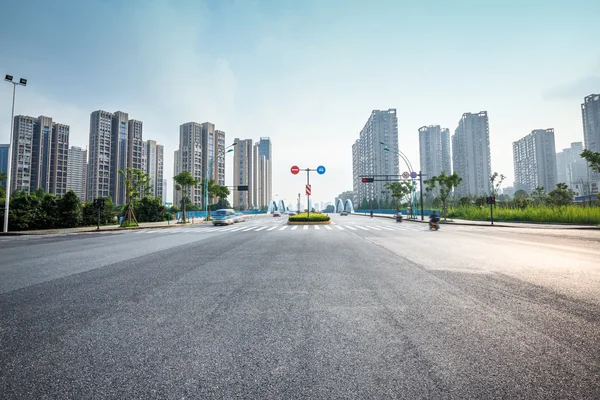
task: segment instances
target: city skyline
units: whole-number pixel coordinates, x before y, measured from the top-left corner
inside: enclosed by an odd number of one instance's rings
[[[583,2],[585,6],[540,3],[495,5],[466,2],[459,4],[386,4],[387,13],[375,15],[369,5],[358,3],[339,5],[314,2],[264,4],[252,1],[232,4],[195,1],[177,3],[153,2],[145,5],[109,2],[108,7],[124,15],[135,13],[140,17],[125,26],[116,21],[90,22],[89,16],[107,9],[106,1],[83,2],[62,2],[51,7],[36,1],[19,7],[29,18],[24,21],[6,19],[0,26],[2,36],[3,72],[29,79],[27,87],[17,90],[16,114],[35,115],[40,111],[70,125],[70,144],[85,148],[89,131],[89,112],[94,109],[125,110],[145,123],[148,136],[165,145],[165,177],[174,177],[172,156],[177,147],[177,129],[182,121],[213,121],[232,136],[247,137],[248,125],[260,127],[260,134],[277,141],[278,157],[273,169],[273,183],[279,196],[294,198],[303,185],[290,178],[289,167],[295,164],[311,167],[326,165],[328,173],[312,185],[315,199],[331,200],[340,192],[352,188],[352,155],[342,150],[351,146],[370,110],[392,107],[398,109],[400,147],[416,168],[419,163],[418,127],[436,124],[454,129],[457,116],[468,110],[488,110],[490,120],[492,168],[513,181],[512,142],[539,126],[554,128],[557,149],[584,140],[580,105],[584,97],[600,90],[600,52],[585,27],[592,26],[600,9],[598,2]],[[7,143],[10,126],[10,84],[6,86],[0,97],[0,142]],[[62,22],[76,35],[40,29],[47,18]],[[128,54],[129,62],[119,64],[108,61],[117,50]],[[42,68],[34,54],[47,54]],[[540,59],[553,59],[541,69],[537,68]],[[462,29],[446,29],[450,20]],[[426,21],[429,33],[423,34],[421,22]],[[536,30],[530,29],[532,19],[538,22]],[[455,59],[450,66],[439,59]],[[351,28],[363,23],[360,33]],[[364,15],[373,15],[365,25]],[[140,28],[152,25],[152,32]],[[395,23],[398,15],[405,23]],[[199,90],[213,95],[198,95]]]

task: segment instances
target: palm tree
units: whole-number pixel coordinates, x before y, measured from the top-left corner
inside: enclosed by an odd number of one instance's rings
[[[186,201],[185,197],[189,190],[189,189],[198,185],[199,181],[193,177],[189,171],[184,171],[174,177],[173,178],[176,184],[175,187],[176,190],[181,192],[182,196],[182,218],[184,225],[186,222],[186,213],[185,209]]]

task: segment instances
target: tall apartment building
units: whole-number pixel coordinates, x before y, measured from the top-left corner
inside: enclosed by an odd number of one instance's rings
[[[256,181],[258,185],[258,201],[255,205],[259,207],[266,207],[271,199],[273,199],[272,186],[272,143],[269,137],[260,137],[259,142],[256,144],[258,153],[259,165],[258,172],[261,179]]]
[[[129,120],[128,123],[127,163],[128,167],[144,171],[142,163],[143,157],[143,125],[142,121],[134,120]]]
[[[167,202],[167,191],[168,181],[167,179],[163,179],[162,186],[162,202],[164,206]]]
[[[57,196],[61,196],[67,193],[68,169],[69,143],[70,127],[67,125],[55,123],[52,128],[52,135],[49,178],[49,192],[53,193]]]
[[[126,204],[125,176],[119,173],[120,170],[125,171],[128,166],[128,142],[129,138],[128,129],[128,114],[120,111],[114,113],[112,120],[111,143],[111,161],[110,176],[111,180],[110,191],[112,199],[116,205]]]
[[[175,150],[174,155],[173,176],[177,176],[181,171],[181,159],[179,154],[179,150]],[[179,206],[181,201],[180,191],[177,190],[177,183],[173,181],[173,204]]]
[[[569,148],[566,148],[556,154],[557,170],[557,182],[565,183],[575,192],[577,196],[587,195],[588,187],[590,183],[589,169],[586,160],[580,156],[584,148],[582,142],[573,142]]]
[[[452,174],[450,164],[451,164],[449,131],[448,129],[441,129],[439,125],[432,125],[419,128],[420,165],[421,171],[427,180],[434,176],[438,176],[443,170],[448,175]]]
[[[190,172],[192,176],[200,182],[202,182],[203,176],[203,166],[202,125],[195,122],[188,122],[180,126],[179,148],[175,153],[175,176],[181,172],[186,171]],[[202,189],[199,184],[198,187],[190,188],[186,195],[193,204],[203,204],[202,193]],[[182,199],[181,193],[174,188],[174,203],[179,204]]]
[[[381,110],[374,110],[360,133],[360,137],[355,142],[352,148],[353,172],[353,191],[355,195],[355,208],[367,207],[371,200],[380,199],[384,190],[384,182],[362,183],[361,177],[379,175],[399,175],[398,136],[397,118],[396,109]],[[389,151],[384,151],[384,147],[381,142],[385,143]]]
[[[555,137],[553,129],[539,129],[533,131],[528,135],[517,141],[513,142],[513,154],[515,181],[514,186],[516,190],[524,190],[529,193],[533,192],[538,187],[543,187],[547,191],[553,190],[557,182],[557,167],[555,147]]]
[[[19,115],[14,120],[12,165],[11,170],[11,192],[24,190],[29,194],[40,188],[47,192],[60,196],[66,193],[66,186],[69,134],[69,125],[55,124],[51,117],[41,116],[37,118]]]
[[[239,185],[248,186],[248,191],[243,191],[233,190],[233,206],[242,210],[249,210],[254,206],[253,201],[254,194],[253,189],[255,188],[254,181],[255,172],[253,166],[254,147],[252,139],[241,139],[237,138],[233,141],[238,144],[234,148],[233,181],[234,187]]]
[[[592,94],[584,98],[584,103],[581,105],[584,135],[584,142],[585,148],[594,152],[600,152],[600,94]],[[590,174],[591,188],[592,193],[598,193],[600,184],[600,174],[590,169],[589,174]]]
[[[67,190],[71,190],[74,191],[82,202],[86,202],[86,190],[87,156],[87,150],[85,150],[80,147],[72,146],[69,150],[67,170]]]
[[[142,170],[150,176],[150,184],[152,187],[151,193],[152,197],[163,197],[163,186],[164,154],[164,146],[158,144],[153,140],[148,140],[143,142],[145,143],[145,148],[144,152],[145,156],[144,164],[147,170]]]
[[[455,197],[486,195],[490,193],[491,185],[490,181],[491,173],[491,164],[488,116],[486,110],[476,114],[470,113],[464,113],[452,138],[452,159],[453,169],[462,180],[460,184],[455,190]]]
[[[86,198],[89,200],[100,197],[107,197],[112,195],[111,186],[111,160],[112,138],[112,129],[113,113],[100,110],[91,113],[90,120],[90,129],[88,153],[88,164],[86,189],[87,193]]]
[[[8,152],[10,145],[11,144],[0,144],[0,173],[7,173],[8,167]],[[6,182],[4,181],[0,181],[0,185],[7,187],[6,186]]]
[[[215,129],[215,125],[209,122],[201,123],[202,133],[203,163],[202,162],[203,176],[208,178],[209,180],[213,180],[217,185],[225,185],[225,132]]]

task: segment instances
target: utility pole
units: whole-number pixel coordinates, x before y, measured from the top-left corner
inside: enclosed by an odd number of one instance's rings
[[[420,170],[419,172],[420,188],[420,192],[421,218],[422,222],[424,219],[424,213],[423,194],[423,176],[425,176]]]

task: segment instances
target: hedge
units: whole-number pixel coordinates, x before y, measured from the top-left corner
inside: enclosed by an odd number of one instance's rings
[[[318,213],[310,213],[309,217],[307,213],[302,213],[292,216],[290,216],[288,220],[291,222],[323,222],[330,221],[330,217],[324,214]]]

